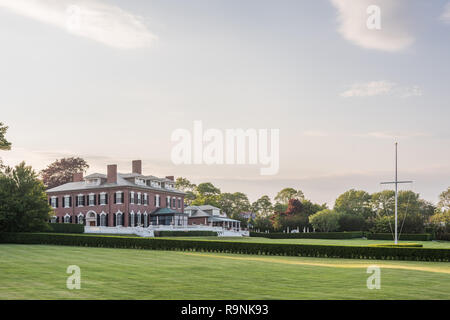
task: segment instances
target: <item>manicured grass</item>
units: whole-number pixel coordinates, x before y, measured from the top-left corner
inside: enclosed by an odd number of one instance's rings
[[[390,242],[386,240],[367,240],[359,238],[353,239],[272,239],[257,237],[162,237],[159,239],[172,239],[203,240],[247,242],[266,243],[275,243],[298,244],[337,245],[360,246],[365,246],[373,244],[386,244]],[[450,248],[450,241],[399,241],[399,243],[411,243],[422,244],[424,248]]]
[[[239,255],[189,252],[164,251],[31,245],[1,244],[0,249],[0,299],[450,299],[450,263],[436,262],[388,261],[336,259]],[[81,269],[81,290],[66,290],[66,270],[69,265],[78,265]],[[381,267],[381,290],[369,290],[366,286],[367,275],[366,268],[370,265],[377,265]]]

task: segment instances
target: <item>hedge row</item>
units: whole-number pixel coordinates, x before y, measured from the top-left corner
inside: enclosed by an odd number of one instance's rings
[[[217,232],[211,231],[154,231],[155,237],[196,237],[209,236],[209,237],[213,236],[217,236]]]
[[[262,237],[274,239],[293,239],[291,238],[298,239],[345,239],[362,238],[364,234],[361,230],[356,232],[324,232],[302,233],[264,233],[250,232],[250,237]]]
[[[39,244],[97,247],[122,248],[162,250],[170,250],[193,251],[246,254],[289,256],[323,257],[338,258],[367,259],[408,260],[433,261],[450,261],[450,249],[420,248],[399,248],[377,247],[349,246],[316,245],[296,244],[255,243],[247,242],[232,242],[212,240],[189,240],[134,238],[106,236],[76,235],[62,234],[27,233],[0,233],[0,243]]]
[[[399,240],[418,241],[428,241],[432,240],[432,235],[430,234],[401,234],[399,238]],[[367,238],[373,240],[393,240],[393,235],[389,233],[367,233]]]
[[[368,246],[375,247],[404,247],[402,248],[411,247],[423,247],[423,245],[422,244],[412,243],[399,243],[397,244],[389,243],[387,244],[371,244]]]
[[[439,240],[450,241],[450,233],[437,233],[436,236],[436,240]]]
[[[61,223],[49,223],[49,228],[50,228],[48,232],[61,233],[84,233],[84,225],[79,224]]]

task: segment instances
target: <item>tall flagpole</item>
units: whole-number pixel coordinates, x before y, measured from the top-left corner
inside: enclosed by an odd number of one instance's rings
[[[383,182],[380,184],[394,184],[395,186],[395,225],[394,240],[395,244],[398,244],[398,184],[403,183],[411,183],[414,181],[398,181],[398,161],[397,150],[398,144],[396,141],[395,146],[395,181],[389,182]]]
[[[395,244],[397,244],[398,240],[397,230],[398,230],[398,185],[398,179],[397,152],[397,148],[398,144],[396,141],[395,146],[395,237],[394,235]]]

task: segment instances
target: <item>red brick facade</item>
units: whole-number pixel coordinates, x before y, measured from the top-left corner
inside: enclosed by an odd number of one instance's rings
[[[87,186],[83,188],[84,183],[82,178],[79,174],[74,177],[82,187],[68,190],[47,191],[49,203],[55,205],[54,212],[58,223],[64,222],[64,217],[67,216],[70,223],[78,223],[78,216],[83,213],[83,224],[87,225],[87,213],[95,213],[95,221],[94,225],[98,226],[101,213],[107,215],[106,226],[116,226],[116,213],[123,213],[122,225],[128,228],[130,216],[132,212],[136,215],[140,212],[142,225],[149,225],[150,218],[150,214],[158,208],[168,207],[178,212],[184,212],[184,193],[174,190],[150,188],[138,185],[134,186],[114,185],[117,184],[117,165],[110,165],[108,168],[108,173],[105,177],[104,181],[107,185],[96,188],[92,186]],[[141,169],[139,162],[133,160],[133,171],[140,171]],[[95,203],[89,206],[89,195],[95,194]],[[100,194],[105,194],[107,199],[105,204],[101,204]],[[122,203],[117,199],[116,192],[123,192]],[[69,205],[65,207],[64,197],[70,198]],[[77,202],[78,196],[84,197],[84,201]],[[144,194],[148,196],[147,200],[148,204],[144,204]],[[134,191],[134,201],[130,201],[130,196]],[[159,195],[159,207],[157,207],[156,198]],[[144,224],[144,213],[147,213],[147,220]],[[140,204],[138,204],[137,194],[140,193]],[[167,203],[167,197],[170,197],[170,203]]]

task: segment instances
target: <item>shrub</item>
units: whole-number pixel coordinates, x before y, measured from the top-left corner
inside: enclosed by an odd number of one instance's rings
[[[154,231],[155,237],[192,237],[213,236],[217,236],[217,232],[213,231]]]
[[[62,233],[84,233],[84,225],[79,224],[61,223],[50,223],[49,226],[49,231],[47,232]]]
[[[313,227],[317,230],[323,231],[324,232],[328,232],[335,231],[339,229],[339,216],[335,211],[327,209],[324,209],[314,214],[309,217],[309,221]]]
[[[418,233],[418,234],[423,233],[425,229],[424,224],[424,219],[421,215],[417,214],[399,214],[398,219],[399,227],[403,232],[411,234]],[[387,233],[391,232],[394,228],[395,222],[395,216],[379,216],[374,219],[372,228],[370,231],[374,233]]]
[[[365,230],[366,225],[364,217],[358,214],[351,214],[343,213],[339,215],[338,225],[339,223],[339,231],[358,231]]]
[[[274,239],[343,239],[362,238],[364,233],[360,231],[356,232],[325,232],[303,233],[262,233],[250,232],[250,237],[262,237]]]
[[[320,257],[364,259],[414,260],[427,261],[450,261],[450,249],[425,248],[402,248],[355,246],[314,245],[298,244],[255,243],[247,242],[235,242],[211,240],[193,240],[161,239],[135,238],[104,236],[99,236],[67,234],[23,233],[0,233],[0,243],[39,244],[97,247],[122,248],[159,250],[176,250],[244,254]]]
[[[437,233],[436,236],[436,240],[439,240],[450,241],[450,233]]]
[[[428,241],[432,239],[431,234],[400,234],[399,240],[423,241]],[[366,238],[373,240],[393,240],[393,235],[390,233],[368,233]]]
[[[402,248],[411,247],[423,247],[423,245],[422,244],[412,243],[400,243],[396,244],[390,243],[386,243],[388,244],[372,244],[368,246],[375,247],[404,247]]]

